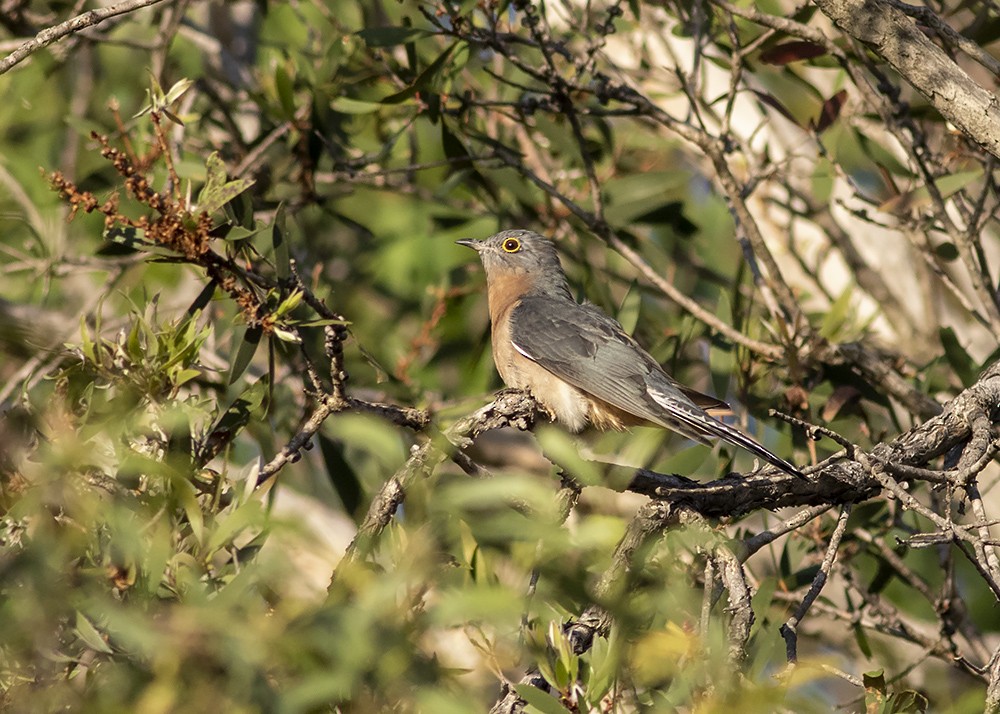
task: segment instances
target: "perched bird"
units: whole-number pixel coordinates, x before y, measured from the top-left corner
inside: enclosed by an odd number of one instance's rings
[[[616,321],[592,304],[575,302],[553,242],[529,230],[506,230],[483,240],[461,240],[457,243],[477,250],[485,269],[492,330],[492,351],[497,370],[508,387],[528,390],[555,419],[576,433],[589,423],[599,429],[623,429],[632,425],[659,425],[702,443],[714,437],[742,448],[793,476],[806,478],[795,466],[774,454],[747,435],[712,417],[706,410],[726,408],[725,403],[678,384]]]

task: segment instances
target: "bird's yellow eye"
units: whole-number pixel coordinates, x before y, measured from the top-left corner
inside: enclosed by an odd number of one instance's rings
[[[510,253],[514,253],[518,252],[521,248],[521,244],[519,240],[515,238],[508,238],[503,242],[502,247],[504,251]]]

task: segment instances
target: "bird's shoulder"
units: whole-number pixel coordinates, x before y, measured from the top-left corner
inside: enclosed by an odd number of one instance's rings
[[[511,313],[510,336],[514,344],[524,355],[549,367],[583,358],[589,363],[613,370],[624,369],[632,375],[638,370],[647,371],[654,368],[646,354],[624,330],[618,322],[592,303],[578,303],[568,296],[528,295],[523,298]]]
[[[578,303],[569,296],[525,295],[511,313],[510,339],[518,352],[580,388],[629,413],[655,421],[663,408],[661,404],[651,404],[648,392],[652,390],[678,406],[705,409],[721,414],[730,411],[725,402],[682,385],[663,370],[662,366],[623,329],[619,322],[591,302]]]
[[[558,336],[576,334],[592,341],[604,342],[610,340],[617,342],[631,341],[619,322],[592,303],[588,302],[579,303],[568,296],[537,294],[523,296],[514,309],[511,316],[515,332],[542,334],[553,331]]]

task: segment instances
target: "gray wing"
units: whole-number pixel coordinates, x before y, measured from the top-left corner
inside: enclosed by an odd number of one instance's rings
[[[793,465],[770,452],[750,437],[709,415],[689,395],[690,391],[711,409],[726,404],[683,387],[664,372],[658,363],[624,331],[620,324],[591,304],[580,305],[569,300],[537,295],[524,297],[511,313],[511,337],[514,347],[524,356],[583,391],[633,415],[676,431],[692,439],[705,443],[706,437],[719,438],[745,449],[796,477],[805,478]]]
[[[653,393],[696,411],[701,411],[684,393],[678,384],[664,372],[657,362],[625,333],[620,324],[594,306],[546,296],[526,296],[511,313],[511,337],[515,347],[521,354],[583,391],[633,415],[672,428],[677,425],[665,421],[664,405],[653,397]],[[703,440],[702,434],[688,434]]]

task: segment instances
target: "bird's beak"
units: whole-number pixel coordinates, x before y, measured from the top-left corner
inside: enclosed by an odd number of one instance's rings
[[[478,252],[482,250],[482,249],[485,244],[483,240],[468,239],[457,240],[456,243],[473,249]]]

